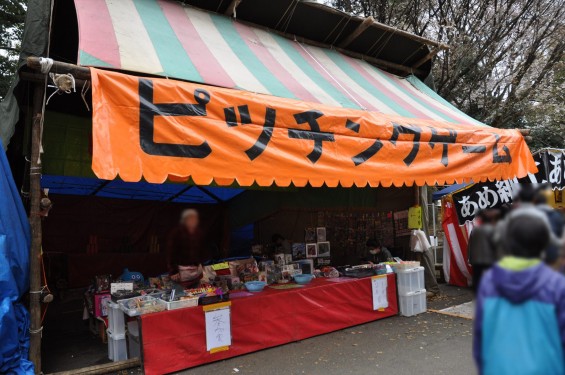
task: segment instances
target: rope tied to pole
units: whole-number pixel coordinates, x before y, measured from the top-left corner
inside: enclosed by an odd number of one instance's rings
[[[45,74],[49,73],[54,63],[54,60],[50,58],[39,57],[39,61],[41,73]]]
[[[50,73],[49,75],[54,84],[54,87],[56,87],[56,91],[51,94],[46,101],[46,106],[54,95],[58,93],[60,94],[65,93],[69,94],[76,91],[76,84],[74,76],[71,73],[61,74]]]
[[[39,334],[37,333],[41,334],[43,329],[43,326],[39,327],[41,328],[35,330],[30,328],[29,330],[30,334]]]

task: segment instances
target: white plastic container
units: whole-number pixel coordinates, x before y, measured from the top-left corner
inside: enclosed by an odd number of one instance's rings
[[[127,330],[128,352],[128,358],[140,358],[141,350],[139,335],[139,326],[137,321],[131,321],[127,323]]]
[[[111,301],[107,301],[108,321],[108,331],[112,332],[115,335],[121,335],[125,334],[125,320],[123,311],[120,308],[119,304]]]
[[[407,293],[419,291],[425,288],[424,283],[424,267],[417,267],[415,268],[405,269],[401,269],[397,271],[397,280],[398,292],[400,295],[404,295]]]
[[[408,317],[417,315],[426,312],[427,308],[426,297],[426,289],[421,290],[404,294],[399,294],[400,315]]]
[[[127,345],[126,341],[125,334],[118,335],[110,333],[112,332],[107,329],[108,343],[108,355],[109,359],[115,362],[124,360],[128,359],[127,350]]]
[[[199,298],[200,297],[192,297],[186,299],[174,301],[170,302],[165,300],[161,300],[162,302],[166,304],[166,309],[169,310],[182,309],[180,308],[193,307],[198,306]]]
[[[119,306],[124,313],[131,317],[142,315],[147,313],[151,313],[163,311],[166,309],[166,305],[164,301],[159,299],[146,295],[144,296],[135,297],[118,301]]]

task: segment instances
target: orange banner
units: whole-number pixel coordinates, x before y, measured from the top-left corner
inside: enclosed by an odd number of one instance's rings
[[[371,112],[334,107],[222,88],[158,78],[143,78],[114,72],[92,69],[93,101],[93,171],[99,178],[111,180],[118,175],[125,181],[139,181],[142,177],[152,183],[191,178],[196,184],[207,185],[214,181],[220,185],[229,185],[235,181],[242,186],[257,185],[303,186],[308,183],[314,186],[378,186],[448,183],[522,177],[537,170],[531,154],[519,131],[456,124],[440,121],[411,119]]]

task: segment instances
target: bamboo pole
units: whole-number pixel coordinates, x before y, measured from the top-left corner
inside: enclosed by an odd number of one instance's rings
[[[531,129],[518,129],[521,134],[525,137],[525,136],[529,136],[531,133]]]
[[[227,16],[232,17],[236,13],[236,9],[239,4],[240,4],[242,0],[232,0],[231,2],[224,13]]]
[[[368,28],[374,23],[374,19],[371,17],[367,17],[363,22],[358,25],[356,29],[343,40],[339,45],[340,48],[345,48],[348,46],[357,38]]]
[[[73,64],[66,63],[57,61],[54,61],[50,71],[51,73],[62,74],[70,73],[76,78],[84,80],[90,80],[91,77],[89,68],[84,67]],[[35,70],[41,70],[40,57],[27,57],[27,66]]]
[[[43,83],[45,79],[45,75],[38,73],[34,73],[21,71],[19,74],[20,78],[27,81],[38,83]],[[83,86],[86,82],[86,80],[80,79],[75,79],[75,83],[77,87],[78,88]]]
[[[408,39],[427,45],[437,47],[443,49],[449,49],[449,46],[440,42],[417,35],[397,28],[395,27],[384,24],[374,20],[371,26],[391,33],[396,35],[400,35]],[[349,14],[342,11],[320,3],[314,2],[302,3],[312,7],[324,8],[328,13],[332,13],[344,17],[352,17]],[[360,20],[365,20],[361,17],[353,17]]]
[[[414,68],[418,68],[426,62],[431,59],[436,55],[443,49],[440,48],[435,48],[429,53],[413,65],[411,66]]]
[[[41,193],[40,189],[41,171],[40,153],[41,145],[41,131],[43,120],[43,107],[45,88],[44,84],[37,83],[34,88],[32,107],[33,115],[32,119],[31,142],[30,179],[30,214],[29,219],[31,231],[30,266],[30,351],[29,357],[35,366],[35,374],[41,374],[41,341],[42,333],[41,310],[41,255],[42,233],[40,211],[40,207]]]
[[[140,366],[141,362],[139,358],[135,358],[127,360],[98,365],[91,366],[83,368],[66,371],[59,372],[48,374],[49,375],[92,375],[113,373],[118,371]]]

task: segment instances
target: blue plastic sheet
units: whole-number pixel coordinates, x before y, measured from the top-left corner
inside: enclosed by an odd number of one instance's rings
[[[435,201],[440,199],[444,196],[447,195],[464,188],[469,185],[471,184],[467,183],[464,183],[462,184],[456,184],[435,192],[432,195],[432,200]]]
[[[25,308],[20,302],[21,297],[29,288],[29,264],[30,230],[28,220],[18,192],[14,183],[7,159],[2,147],[0,147],[0,374],[34,374],[33,364],[28,360],[29,344],[29,314]]]
[[[109,181],[94,178],[54,175],[42,175],[41,188],[48,188],[50,194],[75,195],[87,195],[110,198],[127,199],[169,201],[179,203],[213,204],[225,202],[242,193],[245,189],[226,187],[212,187],[194,186],[178,183],[151,184],[143,181],[137,182],[125,182],[117,179]]]

